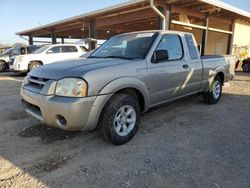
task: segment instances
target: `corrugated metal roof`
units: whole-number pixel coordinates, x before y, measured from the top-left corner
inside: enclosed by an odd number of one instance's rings
[[[18,35],[22,35],[26,33],[26,34],[35,31],[40,30],[51,27],[61,24],[79,19],[84,19],[82,18],[90,17],[103,13],[114,10],[127,7],[140,3],[145,2],[150,2],[147,0],[132,0],[130,1],[112,6],[87,13],[78,15],[70,18],[58,21],[48,24],[19,32],[15,33]],[[250,19],[250,13],[241,9],[228,4],[220,1],[218,0],[199,0],[197,1],[201,2],[226,10],[239,15]]]
[[[234,6],[228,4],[218,0],[200,0],[198,1],[202,2],[218,7],[229,11],[240,15],[246,17],[250,18],[250,13]]]
[[[27,30],[25,30],[17,33],[15,34],[19,35],[23,33],[26,33],[31,32],[35,30],[38,30],[54,26],[55,25],[62,24],[62,23],[71,21],[82,18],[94,16],[99,14],[102,13],[113,10],[128,6],[136,4],[147,1],[148,0],[133,0],[123,3],[112,6],[105,8],[97,10],[82,14],[72,17],[58,21],[52,23],[37,27]]]

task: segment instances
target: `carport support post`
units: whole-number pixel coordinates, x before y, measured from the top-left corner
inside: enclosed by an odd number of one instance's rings
[[[52,40],[52,44],[56,44],[57,43],[55,34],[52,32],[51,35]]]
[[[233,44],[232,46],[233,42],[234,35],[235,25],[235,20],[234,20],[231,25],[230,27],[230,31],[234,32],[232,33],[234,34],[229,34],[228,39],[227,52],[228,56],[230,54],[232,54]]]
[[[62,36],[61,41],[61,43],[64,44],[64,38]]]
[[[207,29],[203,30],[202,37],[202,42],[201,55],[204,55],[206,51],[207,43],[208,34],[209,22],[209,18],[207,14],[206,17],[205,24],[206,28]]]
[[[167,10],[167,8],[165,8],[166,22],[166,30],[171,30],[171,22],[172,8],[170,5]]]
[[[92,19],[89,23],[89,38],[94,39],[96,39],[96,27],[94,19],[93,21]],[[94,41],[90,40],[89,45],[89,50],[92,50],[96,48],[96,41]]]
[[[159,30],[162,30],[163,29],[163,25],[162,21],[163,23],[162,17],[158,16],[157,21],[157,26]],[[164,8],[159,6],[157,7],[160,12],[164,13]]]
[[[29,45],[33,45],[33,37],[31,36],[29,36]]]
[[[157,8],[165,15],[166,19],[166,24],[165,22],[166,26],[166,30],[170,30],[171,20],[171,7],[169,7],[169,10],[167,7],[163,7],[159,6]],[[162,21],[163,21],[161,17],[159,16],[158,15],[157,24],[159,26],[157,26],[159,30],[162,30],[163,28]]]

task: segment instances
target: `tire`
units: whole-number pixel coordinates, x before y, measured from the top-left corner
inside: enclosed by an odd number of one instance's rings
[[[210,104],[214,104],[218,103],[221,97],[222,93],[222,83],[223,85],[221,78],[218,76],[216,76],[213,81],[210,88],[209,87],[209,91],[203,94],[203,98],[205,103]]]
[[[0,61],[0,72],[5,72],[7,68],[7,66],[5,62],[4,61]]]
[[[141,114],[139,105],[136,99],[133,97],[129,95],[125,94],[115,94],[107,103],[104,108],[100,117],[98,125],[98,130],[102,138],[106,141],[111,143],[115,145],[121,145],[126,143],[132,139],[136,133],[138,129],[140,121],[140,116]]]
[[[33,69],[38,67],[42,65],[41,63],[37,62],[34,62],[30,63],[29,67],[29,71],[31,71]]]
[[[243,72],[250,72],[250,63],[244,63],[242,66]]]

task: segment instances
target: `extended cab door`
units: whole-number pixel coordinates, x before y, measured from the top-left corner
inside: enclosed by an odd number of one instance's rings
[[[192,34],[185,34],[185,39],[188,51],[189,57],[189,62],[190,70],[189,74],[186,89],[185,87],[187,93],[191,93],[197,91],[199,91],[201,88],[202,79],[203,75],[203,66],[198,49],[196,42]]]
[[[189,93],[191,91],[187,88],[190,81],[189,75],[191,71],[188,59],[185,55],[183,42],[181,38],[178,34],[165,34],[161,39],[155,51],[160,50],[167,50],[169,58],[166,60],[160,61],[156,63],[152,62],[148,64],[148,75],[149,81],[148,79],[150,94],[151,94],[150,101],[150,105],[154,105],[169,100],[182,96]]]

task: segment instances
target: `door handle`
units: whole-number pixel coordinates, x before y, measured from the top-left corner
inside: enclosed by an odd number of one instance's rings
[[[184,64],[183,67],[184,69],[188,69],[189,67],[189,65],[188,64]]]

